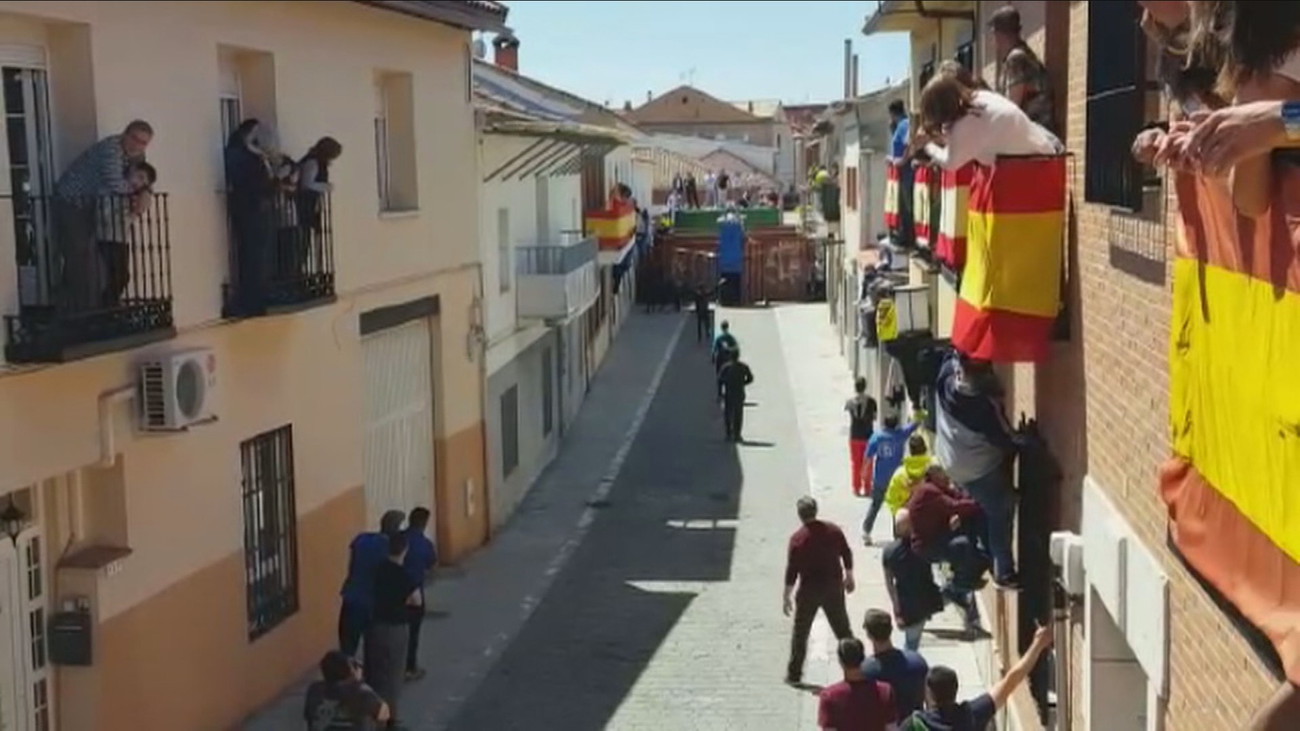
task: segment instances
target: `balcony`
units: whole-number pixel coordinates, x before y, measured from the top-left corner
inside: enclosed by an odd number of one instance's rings
[[[230,274],[224,289],[223,316],[228,318],[255,317],[289,313],[331,303],[336,300],[331,197],[327,195],[297,194],[280,192],[263,199],[233,203],[227,196]]]
[[[11,363],[59,363],[127,349],[174,336],[168,203],[166,194],[146,193],[133,196],[113,195],[83,197],[14,195],[6,196],[13,234],[17,300],[6,303],[18,314],[5,316],[6,358]]]
[[[517,304],[518,316],[548,320],[564,320],[579,314],[594,302],[599,293],[596,262],[598,247],[596,239],[587,238],[554,244],[517,247],[515,251],[518,280]]]

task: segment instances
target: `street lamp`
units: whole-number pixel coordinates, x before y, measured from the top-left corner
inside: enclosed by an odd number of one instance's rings
[[[6,508],[0,514],[0,527],[16,546],[18,537],[25,527],[27,522],[27,516],[15,503],[11,494]]]

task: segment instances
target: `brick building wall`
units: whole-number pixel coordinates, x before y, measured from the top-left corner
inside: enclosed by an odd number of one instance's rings
[[[1159,559],[1169,579],[1170,684],[1165,728],[1171,731],[1226,731],[1239,729],[1273,692],[1278,682],[1240,632],[1167,547],[1167,514],[1157,492],[1156,470],[1168,456],[1168,349],[1176,202],[1162,193],[1148,197],[1154,213],[1130,214],[1083,202],[1088,52],[1088,2],[1070,1],[1066,135],[1075,160],[1073,180],[1075,254],[1082,340],[1075,346],[1082,354],[1085,441],[1081,449],[1088,474],[1105,490],[1147,549]],[[1074,388],[1056,380],[1068,377],[1054,365],[1037,373],[1038,406],[1051,399],[1075,398]],[[1071,658],[1077,679],[1082,657]],[[1017,396],[1022,386],[1017,373]]]

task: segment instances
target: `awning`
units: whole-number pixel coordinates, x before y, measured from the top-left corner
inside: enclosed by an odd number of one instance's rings
[[[623,136],[614,130],[575,123],[505,118],[519,116],[508,112],[490,112],[481,130],[486,134],[535,138],[531,144],[483,177],[482,182],[517,180],[532,177],[568,175],[580,170],[582,160],[592,157],[602,157],[612,150],[624,144]]]
[[[888,32],[910,32],[924,23],[937,22],[938,17],[926,15],[932,13],[949,16],[954,13],[970,14],[970,20],[974,22],[976,5],[972,0],[883,0],[878,2],[876,10],[867,17],[862,31],[864,35]]]

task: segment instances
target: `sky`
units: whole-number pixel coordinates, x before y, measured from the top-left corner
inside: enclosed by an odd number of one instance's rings
[[[908,73],[908,39],[906,34],[861,35],[864,18],[876,8],[874,1],[822,2],[725,2],[666,0],[658,2],[517,0],[509,3],[508,24],[520,39],[519,72],[598,103],[620,106],[627,100],[635,106],[646,102],[647,92],[657,95],[687,83],[724,100],[779,99],[788,104],[826,102],[843,97],[843,40],[852,39],[860,59],[859,90],[866,93]]]

